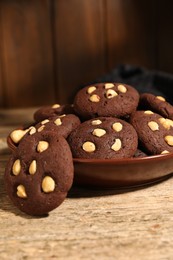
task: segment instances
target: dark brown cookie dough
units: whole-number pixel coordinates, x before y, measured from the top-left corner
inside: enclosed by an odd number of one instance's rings
[[[173,119],[173,107],[170,103],[166,102],[165,98],[161,96],[156,96],[152,94],[148,93],[144,93],[140,95],[140,100],[139,105],[140,109],[145,110],[152,110],[152,111],[161,115],[164,117],[171,119]]]
[[[59,115],[66,114],[73,114],[74,112],[73,105],[71,104],[59,105],[61,104],[55,104],[51,106],[44,106],[38,109],[34,114],[34,120],[37,122],[43,121],[45,119]]]
[[[149,110],[145,111],[137,111],[132,114],[130,118],[130,122],[136,130],[141,145],[147,153],[151,155],[173,152],[173,122],[172,120],[163,118],[162,116],[153,112]]]
[[[101,117],[93,119],[84,122],[80,125],[69,135],[68,139],[72,152],[74,158],[100,159],[123,158],[133,157],[134,154],[137,148],[138,142],[137,135],[135,129],[128,123],[123,120],[117,118],[105,117]]]
[[[80,90],[76,95],[74,101],[74,109],[76,113],[84,119],[87,119],[102,116],[109,117],[107,116],[120,117],[125,117],[135,111],[139,101],[139,93],[132,87],[128,85],[119,83],[99,83],[92,85],[88,86]]]
[[[73,178],[73,171],[74,173],[72,155],[68,143],[63,137],[55,135],[53,132],[44,132],[26,136],[22,139],[18,147],[11,157],[6,167],[5,174],[5,183],[7,192],[13,203],[22,211],[30,215],[43,215],[58,207],[63,202],[67,195],[67,193],[72,184]]]

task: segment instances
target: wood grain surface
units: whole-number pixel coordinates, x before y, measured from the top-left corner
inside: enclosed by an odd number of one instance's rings
[[[155,18],[157,9],[156,8],[156,2],[147,0],[148,1],[128,0],[123,1],[119,0],[108,0],[107,3],[107,23],[108,59],[109,69],[120,63],[135,64],[142,64],[142,66],[146,66],[148,68],[155,68],[156,66],[157,49],[156,46],[156,22]]]
[[[22,1],[14,0],[16,1],[6,1],[2,0],[0,3],[0,15],[1,19],[0,21],[1,49],[1,54],[0,56],[2,60],[4,84],[6,97],[5,102],[5,106],[10,107],[25,107],[29,105],[32,99],[33,106],[37,104],[39,105],[46,104],[49,102],[54,102],[54,89],[53,64],[52,43],[50,21],[49,3],[47,0],[27,1],[26,0]]]
[[[4,104],[4,99],[5,97],[3,91],[3,85],[2,70],[2,65],[0,61],[0,104],[4,105],[2,104]],[[0,56],[0,60],[1,62],[1,58]]]
[[[104,50],[105,48],[105,35],[104,24],[105,22],[104,0],[99,0],[95,1],[91,0],[84,1],[78,0],[70,0],[70,5],[68,1],[55,1],[54,10],[55,23],[54,33],[56,68],[57,97],[64,102],[70,102],[79,87],[93,80],[104,73],[106,69]]]
[[[173,1],[169,0],[164,1],[160,0],[67,0],[0,0],[0,107],[3,108],[38,106],[55,103],[71,103],[76,92],[80,87],[90,82],[107,73],[119,64],[126,63],[144,67],[148,69],[155,69],[173,73],[173,57],[172,46],[173,42],[172,25],[172,15]]]
[[[4,73],[3,72],[3,68],[2,55],[3,51],[2,46],[2,41],[0,40],[0,107],[4,107],[4,101],[5,97],[4,90],[5,88],[3,78]],[[0,38],[1,40],[2,38],[2,34],[1,19],[1,10],[0,13]]]
[[[157,21],[158,25],[157,29],[158,47],[158,57],[157,61],[158,65],[158,69],[161,70],[168,72],[173,73],[173,53],[170,48],[172,48],[173,44],[172,31],[172,27],[173,23],[172,18],[172,13],[173,3],[171,0],[167,0],[165,5],[162,1],[158,1],[157,6]]]
[[[23,120],[23,123],[32,121],[31,115],[35,109],[17,110],[0,111],[1,124],[0,129],[0,148],[1,152],[0,157],[0,259],[70,259],[74,260],[83,259],[93,260],[98,259],[117,259],[124,260],[129,259],[140,260],[169,260],[173,259],[173,250],[172,246],[173,242],[173,217],[172,196],[173,178],[167,179],[166,181],[150,186],[134,190],[94,190],[73,186],[67,198],[62,205],[53,211],[46,218],[35,218],[22,213],[16,208],[12,204],[7,196],[5,191],[3,178],[4,172],[10,153],[6,145],[5,138],[8,133]]]

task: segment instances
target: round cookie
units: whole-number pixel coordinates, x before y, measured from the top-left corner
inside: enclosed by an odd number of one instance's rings
[[[76,113],[84,119],[87,119],[102,116],[109,117],[107,116],[120,117],[125,117],[129,115],[134,111],[135,111],[139,101],[139,94],[136,89],[128,85],[119,83],[98,83],[93,85],[87,86],[82,89],[78,91],[74,99],[74,109]]]
[[[37,133],[34,135],[26,135],[21,141],[18,147],[11,157],[6,167],[4,178],[7,192],[13,203],[22,211],[30,215],[44,215],[59,206],[63,202],[67,195],[67,193],[72,184],[74,170],[72,156],[68,143],[63,137],[59,136],[52,132],[44,132],[42,133]]]
[[[72,152],[74,158],[99,159],[124,158],[133,157],[134,154],[137,148],[138,143],[137,134],[134,128],[128,123],[123,120],[117,118],[107,117],[100,117],[88,120],[79,125],[68,137],[68,141],[71,148]]]
[[[35,110],[34,116],[34,120],[37,122],[43,121],[45,119],[59,115],[66,114],[73,114],[74,112],[73,105],[71,104],[59,105],[61,104],[55,104],[51,106],[44,106],[40,108],[36,111]]]
[[[46,119],[42,121],[35,125],[35,128],[37,132],[46,131],[54,131],[65,138],[80,124],[80,120],[76,115],[72,114],[65,115],[65,114],[63,115],[57,116],[51,117],[53,118]]]
[[[38,132],[47,131],[54,131],[65,138],[67,138],[67,137],[71,132],[73,130],[80,124],[80,120],[76,115],[72,114],[65,115],[64,113],[64,115],[56,116],[53,117],[48,119],[44,119],[44,120],[38,123],[34,126],[30,126],[29,128],[23,129],[16,129],[11,132],[8,137],[8,144],[11,144],[11,147],[13,144],[13,147],[17,147],[22,139],[26,134],[31,135],[32,135]]]
[[[129,121],[133,126],[135,128],[138,135],[139,141],[141,145],[146,152],[151,155],[173,152],[173,122],[172,120],[163,118],[162,116],[153,112],[149,110],[145,110],[147,111],[137,111],[132,114]]]
[[[140,95],[140,99],[139,106],[142,110],[147,110],[145,109],[152,110],[154,112],[159,114],[166,118],[173,119],[173,107],[170,103],[166,102],[165,98],[161,96],[156,96],[152,94],[148,93],[144,93]]]

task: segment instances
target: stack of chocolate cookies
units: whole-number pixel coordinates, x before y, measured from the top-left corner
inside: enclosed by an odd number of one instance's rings
[[[78,91],[74,99],[73,104],[62,105],[56,104],[49,106],[43,107],[36,111],[34,115],[35,124],[25,129],[18,129],[13,131],[9,137],[15,148],[6,168],[5,175],[5,181],[7,193],[15,205],[22,211],[31,215],[43,215],[59,206],[64,201],[73,182],[74,169],[73,164],[73,158],[94,159],[111,159],[134,158],[173,152],[173,106],[167,102],[164,97],[159,96],[155,96],[149,93],[140,94],[134,87],[120,83],[112,83],[108,82],[87,86]]]

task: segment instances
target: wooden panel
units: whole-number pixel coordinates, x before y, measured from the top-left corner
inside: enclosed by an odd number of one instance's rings
[[[101,75],[105,70],[105,38],[104,23],[105,21],[103,0],[70,0],[68,1],[60,0],[54,2],[55,4],[54,8],[55,14],[55,26],[54,30],[55,36],[56,60],[57,68],[56,66],[57,83],[57,98],[63,102],[71,102],[73,97],[80,85],[85,84]]]
[[[155,17],[156,13],[155,4],[155,0],[140,0],[142,1],[134,0],[107,0],[107,25],[108,45],[109,67],[115,66],[116,64],[123,63],[127,63],[145,66],[149,68],[153,68],[156,62],[155,58],[156,54],[155,43],[156,42],[155,35]]]
[[[29,1],[25,0],[11,0],[7,1],[3,0],[0,2],[2,34],[3,54],[3,70],[6,89],[6,106],[14,107],[46,104],[53,101],[54,97],[54,86],[52,68],[53,64],[52,57],[52,52],[50,17],[49,1],[45,0],[33,0]]]
[[[173,5],[173,1],[169,0],[164,1],[159,0],[157,8],[158,8],[157,24],[158,24],[157,30],[158,38],[158,69],[161,70],[173,73],[173,24],[172,15]]]
[[[3,79],[3,75],[2,70],[3,72],[2,59],[2,42],[0,39],[0,103],[0,107],[3,107],[4,105],[4,98],[5,100],[4,94],[4,90],[3,92],[4,86]],[[1,20],[1,12],[0,15],[0,38],[1,40],[2,39],[2,35]]]
[[[0,107],[3,107],[4,103],[3,86],[2,73],[2,69],[1,58],[0,60]]]

